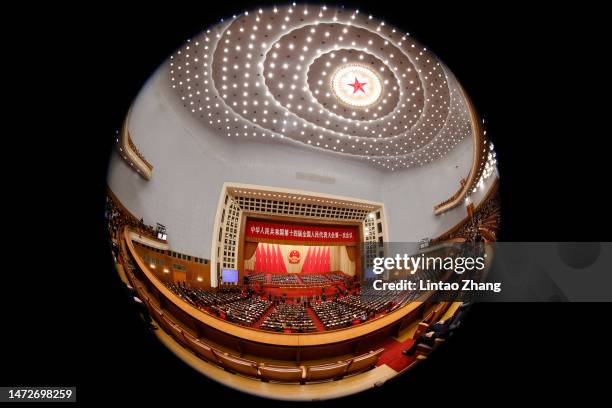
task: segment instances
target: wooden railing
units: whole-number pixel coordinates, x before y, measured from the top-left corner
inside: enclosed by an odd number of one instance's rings
[[[451,197],[441,203],[440,203],[435,206],[434,205],[434,210],[437,210],[453,202],[459,198],[463,192],[464,187],[466,182],[463,178],[460,182],[460,186],[459,190],[454,193]]]
[[[220,319],[185,302],[164,285],[138,256],[129,237],[129,231],[126,227],[121,242],[125,259],[131,259],[134,266],[134,273],[145,287],[148,294],[156,299],[164,309],[172,310],[172,315],[188,327],[197,327],[199,333],[206,333],[225,344],[233,345],[239,350],[254,350],[251,354],[263,356],[268,354],[272,356],[279,351],[274,347],[283,346],[287,355],[291,354],[293,359],[308,359],[308,354],[315,359],[344,354],[352,354],[351,350],[367,348],[372,334],[395,333],[421,317],[424,309],[428,304],[428,300],[435,292],[427,290],[415,301],[405,306],[364,324],[353,327],[324,332],[308,333],[282,333],[270,332],[242,326]]]
[[[131,109],[126,116],[119,135],[117,143],[117,149],[119,154],[133,170],[137,172],[142,177],[148,181],[152,176],[153,166],[137,148],[132,140],[128,129],[128,125]]]
[[[118,240],[120,239],[119,235],[125,226],[129,226],[133,231],[156,241],[163,242],[157,239],[155,232],[153,227],[140,222],[140,220],[127,209],[115,195],[108,185],[107,188],[107,219],[109,231],[113,239]]]
[[[432,244],[436,244],[454,239],[462,238],[468,240],[474,238],[474,234],[478,234],[486,241],[495,241],[497,238],[497,234],[500,224],[500,211],[499,182],[495,181],[480,204],[474,210],[472,216],[468,216],[449,230],[435,238],[432,239]]]
[[[162,309],[151,296],[146,293],[143,285],[139,283],[132,274],[128,273],[128,277],[132,282],[139,296],[146,306],[152,317],[164,331],[172,337],[176,342],[190,350],[201,358],[230,372],[258,379],[266,382],[271,381],[285,383],[299,383],[316,382],[336,380],[344,377],[361,373],[374,367],[384,349],[371,350],[358,356],[324,364],[285,365],[279,364],[273,365],[245,358],[237,354],[225,351],[205,339],[200,338],[196,333],[186,328],[176,321],[168,311]]]
[[[236,325],[210,316],[182,301],[155,278],[136,254],[129,238],[129,229],[125,228],[120,246],[123,254],[123,269],[130,284],[136,291],[157,324],[180,345],[204,360],[229,372],[258,379],[264,382],[298,383],[302,384],[335,380],[362,373],[375,367],[379,357],[385,351],[380,346],[380,339],[392,335],[397,336],[401,330],[422,319],[426,310],[434,310],[441,314],[448,306],[447,301],[438,304],[425,301],[433,294],[428,292],[416,301],[372,323],[326,333],[294,334],[264,332]],[[273,359],[279,363],[271,365],[259,359]],[[316,364],[308,364],[308,360],[318,360]]]
[[[153,166],[149,163],[135,145],[132,140],[129,132],[129,130],[127,134],[128,138],[128,142],[130,147],[134,152],[144,163],[150,170],[153,170]]]
[[[474,106],[468,96],[460,85],[458,85],[460,91],[468,107],[470,114],[472,127],[473,147],[473,156],[472,165],[469,173],[464,180],[465,182],[458,191],[454,193],[451,197],[434,206],[434,211],[435,215],[439,215],[459,205],[469,192],[474,189],[480,178],[485,166],[489,149],[489,144],[485,136],[485,132],[481,125],[481,123]]]

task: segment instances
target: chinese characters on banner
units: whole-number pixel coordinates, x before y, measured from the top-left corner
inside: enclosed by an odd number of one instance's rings
[[[315,241],[338,242],[356,242],[358,239],[356,228],[344,227],[330,227],[303,225],[296,225],[248,220],[246,227],[246,236],[252,238],[265,238],[275,240],[300,241]]]

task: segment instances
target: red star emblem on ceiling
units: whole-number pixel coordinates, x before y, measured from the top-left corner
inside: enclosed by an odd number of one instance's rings
[[[366,93],[364,89],[364,85],[368,84],[366,82],[360,83],[357,78],[356,76],[355,78],[355,82],[351,84],[347,84],[348,86],[352,86],[353,88],[353,94],[357,93],[360,89],[363,93]]]

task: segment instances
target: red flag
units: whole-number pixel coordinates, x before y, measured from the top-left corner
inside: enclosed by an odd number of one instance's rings
[[[283,257],[282,252],[279,245],[277,243],[277,252],[278,258],[280,265],[280,272],[284,273],[288,273],[287,272],[285,261]]]
[[[326,247],[324,250],[324,256],[323,256],[321,272],[328,272],[329,270],[329,262],[330,252],[329,247]]]
[[[256,249],[255,258],[255,271],[257,272],[261,272],[262,270],[262,261],[261,248],[261,244],[258,244]]]
[[[312,271],[313,273],[317,273],[319,270],[321,258],[321,251],[320,247],[316,247],[315,249],[315,253],[313,269]]]
[[[263,263],[263,267],[265,272],[268,273],[270,272],[269,263],[269,252],[268,245],[266,244],[264,244],[263,248],[262,246]]]
[[[275,273],[281,273],[279,261],[278,245],[272,247],[273,263],[273,269]]]
[[[310,258],[311,252],[311,248],[309,247],[303,263],[301,272],[304,273],[308,273],[309,269]]]

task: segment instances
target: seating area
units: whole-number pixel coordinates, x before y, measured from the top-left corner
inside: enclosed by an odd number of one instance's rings
[[[306,284],[325,285],[330,283],[330,279],[327,278],[327,275],[321,274],[300,274],[300,280],[304,283]]]
[[[462,238],[470,242],[495,241],[497,232],[498,232],[501,224],[501,204],[498,191],[492,189],[490,196],[476,209],[472,217],[466,220],[460,227],[453,230],[449,233],[444,234],[432,240],[433,244],[453,239]]]
[[[193,352],[211,363],[215,364],[232,373],[259,379],[265,382],[288,383],[298,383],[302,384],[329,381],[361,373],[375,367],[376,363],[384,349],[373,350],[350,359],[327,364],[291,366],[273,365],[261,363],[224,352],[209,345],[203,340],[197,338],[186,332],[178,333],[174,331],[170,333],[176,338],[182,336],[181,342],[188,345]]]
[[[139,297],[143,301],[151,316],[167,334],[184,347],[188,349],[201,358],[230,372],[267,382],[306,384],[334,380],[361,373],[374,368],[384,349],[380,348],[351,358],[331,363],[311,365],[272,365],[243,358],[219,349],[184,328],[168,313],[164,310],[150,297],[144,291],[144,287],[134,279],[133,273],[129,272],[130,278],[134,285]],[[306,311],[302,305],[284,304],[278,311],[285,314],[284,316],[298,316]],[[252,298],[253,304],[257,305],[258,300]]]
[[[144,224],[143,219],[139,220],[126,210],[109,194],[107,194],[106,198],[104,214],[108,230],[112,239],[117,240],[119,234],[125,226],[128,226],[132,229],[153,237],[155,236],[155,232],[152,226]]]
[[[355,323],[360,322],[365,322],[368,317],[367,313],[350,305],[333,300],[318,303],[313,305],[313,309],[315,313],[324,326],[326,330],[331,330],[349,327]]]
[[[358,374],[373,368],[378,364],[388,364],[388,358],[383,353],[388,346],[384,343],[375,343],[371,345],[371,351],[349,358],[343,357],[336,361],[328,357],[325,363],[300,365],[298,352],[297,363],[271,364],[259,361],[258,354],[249,353],[252,359],[246,358],[224,343],[213,343],[220,339],[198,338],[207,335],[197,329],[182,323],[157,303],[157,297],[149,296],[144,286],[134,279],[134,268],[126,268],[126,273],[143,302],[158,325],[178,343],[207,361],[229,372],[265,382],[305,384],[331,381]],[[276,305],[258,296],[248,297],[236,288],[226,288],[211,292],[190,288],[183,284],[170,284],[165,285],[185,301],[203,300],[226,302],[217,308],[225,314],[224,318],[229,321],[258,328],[286,333],[306,333],[322,329],[319,319],[325,324],[325,318],[307,309],[312,305],[313,309],[334,308],[336,313],[353,318],[338,322],[331,321],[325,325],[325,330],[348,327],[372,316],[363,309],[363,302],[369,301],[370,291],[364,288],[360,293],[342,297],[333,301],[317,303],[280,303]],[[430,310],[435,315],[423,321],[434,321],[447,310],[448,304],[442,304]],[[424,346],[418,346],[417,357],[422,358]],[[409,300],[395,297],[397,303]],[[353,299],[359,299],[359,303],[351,304]],[[209,306],[204,309],[209,311],[213,309]]]
[[[280,305],[277,299],[255,296],[251,297],[237,288],[220,289],[214,292],[186,286],[185,284],[165,283],[167,287],[183,300],[200,309],[208,311],[220,318],[241,325],[252,326],[261,319],[270,308],[274,308],[257,328],[264,330],[289,333],[300,333],[347,328],[364,322],[381,314],[393,311],[417,299],[422,293],[405,291],[396,292],[375,290],[367,280],[363,287],[352,293],[347,291],[337,294],[334,300],[320,301],[318,296],[307,306],[301,303],[284,303],[284,296]],[[300,276],[285,274],[272,274],[271,278],[276,284],[290,282],[297,286],[317,286],[331,283],[329,279],[332,275],[338,279],[346,279],[344,274],[304,274]],[[406,279],[435,279],[436,271],[421,271],[411,276]],[[268,278],[266,274],[250,274],[256,279],[262,281]],[[310,315],[306,307],[312,307],[315,317]],[[312,321],[318,319],[321,324]],[[301,284],[299,280],[306,280]]]
[[[380,313],[384,311],[393,311],[415,300],[421,295],[421,291],[403,291],[399,292],[385,291],[379,291],[374,289],[371,280],[366,280],[359,294],[345,297],[338,301],[366,311],[376,313]],[[439,279],[439,273],[432,270],[421,270],[416,273],[404,278],[405,280],[414,281],[422,279],[424,280],[429,279],[433,281]]]
[[[435,323],[439,321],[451,305],[451,302],[440,302],[430,313],[426,315],[423,319],[418,325],[416,330],[412,338],[418,338],[421,334],[425,333],[430,326]]]
[[[338,302],[350,306],[354,309],[376,314],[386,311],[392,311],[406,304],[414,298],[418,297],[419,293],[417,292],[413,293],[405,291],[397,293],[386,291],[376,291],[370,286],[365,286],[359,295],[350,295],[338,300]]]
[[[244,325],[251,325],[262,317],[265,312],[272,306],[272,302],[255,297],[217,306],[211,306],[211,311],[220,317],[228,321]]]
[[[346,282],[352,279],[341,272],[319,273],[314,274],[306,273],[288,274],[290,273],[267,273],[251,271],[247,271],[247,276],[250,284],[268,284],[285,287],[323,287]]]
[[[315,324],[309,316],[305,307],[301,304],[279,304],[265,319],[260,328],[262,329],[280,332],[296,332],[300,333],[305,332],[311,332],[316,330]]]
[[[249,283],[258,282],[266,282],[267,277],[266,274],[262,273],[251,273],[247,275],[249,280]]]
[[[399,308],[417,299],[422,294],[418,291],[411,292],[407,291],[396,292],[375,290],[371,283],[366,281],[363,287],[358,294],[352,294],[340,298],[336,300],[330,300],[314,304],[313,309],[327,331],[347,327],[364,322],[383,312],[390,312]],[[428,278],[433,279],[437,273],[430,271],[419,271],[419,272],[407,278],[410,280]]]
[[[448,337],[452,335],[452,331],[461,325],[463,316],[465,312],[470,306],[470,302],[464,302],[456,308],[452,309],[453,302],[440,302],[428,313],[418,325],[412,337],[416,342],[415,354],[418,360],[426,359],[429,354],[438,347],[445,342]],[[435,337],[433,343],[420,341],[419,340],[423,335],[429,331],[431,326],[439,322],[442,318],[447,326],[448,325],[449,331]]]
[[[342,273],[334,272],[327,274],[324,276],[329,280],[333,282],[343,282],[350,278],[346,275]]]
[[[373,368],[377,362],[384,349],[373,350],[350,359],[325,364],[292,366],[270,365],[243,358],[218,349],[203,340],[184,330],[159,308],[147,301],[147,306],[152,310],[154,318],[158,321],[164,330],[178,342],[202,358],[211,363],[219,366],[232,373],[258,379],[265,382],[292,383],[311,383],[335,380],[348,376],[358,374]]]
[[[190,350],[201,358],[232,373],[258,379],[265,382],[288,383],[297,383],[304,384],[335,380],[360,373],[374,368],[384,349],[380,348],[351,358],[331,363],[311,365],[274,365],[253,361],[221,350],[187,330],[144,292],[144,287],[135,280],[133,274],[129,272],[130,277],[135,286],[136,290],[152,317],[164,331],[180,344]],[[307,312],[302,305],[290,304],[284,304],[277,307],[277,312],[289,320],[291,315],[304,322],[302,313]],[[269,303],[256,299],[251,299],[254,305]]]
[[[300,284],[296,276],[292,274],[272,274],[271,277],[271,282],[276,285],[283,286],[287,286],[296,285]]]
[[[164,282],[165,286],[169,288],[173,292],[182,299],[195,306],[201,308],[209,307],[215,305],[221,305],[238,301],[244,298],[243,294],[239,291],[220,290],[215,292],[212,292],[197,288],[193,288],[179,284]]]

